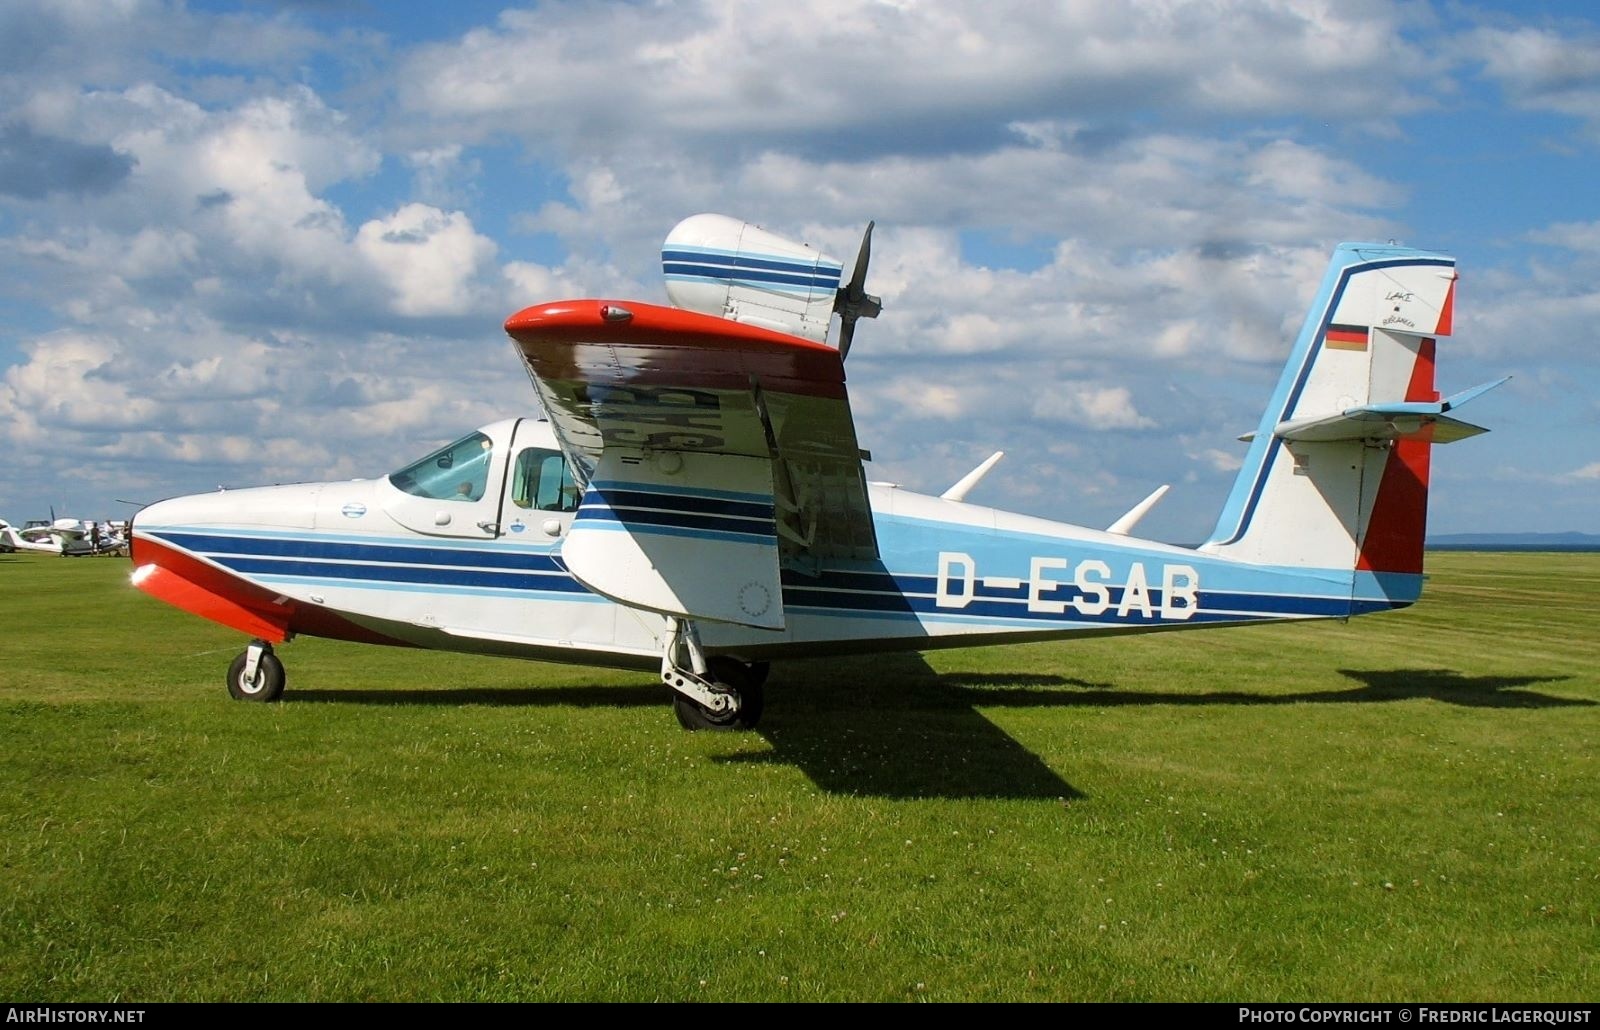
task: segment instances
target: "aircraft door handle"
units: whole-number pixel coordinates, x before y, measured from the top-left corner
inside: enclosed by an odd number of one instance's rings
[[[492,521],[478,521],[477,526],[482,530],[488,533],[494,534],[498,534],[500,530],[500,523]]]

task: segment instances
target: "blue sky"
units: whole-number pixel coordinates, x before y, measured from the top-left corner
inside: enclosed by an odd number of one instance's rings
[[[1465,413],[1495,430],[1436,456],[1433,531],[1600,531],[1600,401],[1593,327],[1600,312],[1600,24],[1589,5],[1219,0],[1215,3],[706,2],[505,4],[18,2],[0,8],[0,517],[19,521],[55,508],[89,518],[127,514],[117,502],[230,486],[380,474],[472,426],[533,408],[532,394],[499,325],[516,308],[573,294],[663,299],[657,252],[666,230],[689,213],[722,210],[850,258],[866,220],[877,219],[872,282],[886,313],[860,329],[848,371],[870,476],[937,492],[996,448],[1009,454],[971,500],[1101,526],[1163,482],[1175,489],[1140,528],[1165,539],[1198,540],[1210,529],[1305,306],[1337,241],[1391,238],[1460,259],[1456,336],[1440,345],[1439,385],[1448,392],[1509,373],[1516,378]]]

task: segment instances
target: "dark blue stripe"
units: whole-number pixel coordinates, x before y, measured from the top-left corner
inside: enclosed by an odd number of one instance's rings
[[[618,509],[603,505],[586,505],[579,508],[576,522],[591,521],[613,521],[629,526],[665,526],[748,535],[769,541],[775,537],[775,527],[770,519],[764,523],[695,513],[644,511],[633,509]]]
[[[723,280],[739,280],[804,287],[810,289],[826,289],[834,287],[838,281],[836,276],[824,279],[813,275],[798,273],[773,272],[748,269],[729,269],[698,265],[666,265],[663,272],[668,275],[678,275]]]
[[[439,586],[493,587],[502,589],[555,591],[585,594],[590,592],[569,576],[560,573],[498,572],[485,570],[421,568],[402,565],[353,565],[337,563],[314,563],[283,559],[224,556],[216,559],[228,569],[246,574],[304,577],[314,579],[340,579]]]
[[[608,505],[614,507],[659,509],[672,511],[705,513],[772,520],[775,514],[772,503],[751,502],[686,495],[600,488],[590,491],[590,496],[597,494]],[[592,503],[587,495],[584,500],[585,507]]]
[[[1088,621],[1128,624],[1221,622],[1289,615],[1331,617],[1385,610],[1395,607],[1392,603],[1373,601],[1352,602],[1335,598],[1284,597],[1200,592],[1197,600],[1199,609],[1186,619],[1161,619],[1162,591],[1153,589],[1146,594],[1152,615],[1146,617],[1137,607],[1120,616],[1116,610],[1124,597],[1122,589],[1111,589],[1106,611],[1096,615],[1086,615],[1069,606],[1064,613],[1030,611],[1025,605],[979,594],[964,607],[941,607],[934,597],[893,594],[846,593],[784,585],[785,607],[827,608],[863,612],[901,612],[987,618],[1018,619],[1043,622]]]
[[[729,255],[698,251],[676,250],[663,250],[662,255],[663,264],[676,263],[704,264],[738,269],[751,268],[784,271],[802,271],[817,275],[830,275],[837,278],[843,267],[775,257],[761,257],[745,254]]]
[[[801,588],[829,587],[863,591],[898,592],[914,590],[931,593],[936,583],[936,577],[907,575],[897,577],[886,572],[869,572],[838,570],[824,570],[814,576],[790,569],[784,569],[782,573],[782,584],[786,591],[791,587]]]
[[[1028,613],[1026,607],[1003,601],[1027,599],[1030,585],[1025,580],[1017,587],[987,587],[980,578],[974,582],[974,599],[965,609],[938,607],[932,597],[905,597],[912,594],[936,595],[939,584],[937,576],[828,572],[812,577],[785,570],[782,580],[785,597],[836,598],[836,606],[864,610],[905,610],[908,604],[919,610],[959,614],[989,614],[1036,618],[1062,618],[1054,613]],[[1273,595],[1201,589],[1197,594],[1199,608],[1267,614],[1314,615],[1340,617],[1352,613],[1352,604],[1347,598]],[[1068,602],[1094,594],[1067,581],[1040,590],[1041,601]],[[1125,593],[1125,586],[1105,583],[1111,609],[1121,604]],[[1145,590],[1152,608],[1159,607],[1165,592],[1157,585]],[[1383,601],[1364,601],[1362,611],[1387,610],[1391,604]]]
[[[191,533],[172,533],[156,530],[151,534],[191,551],[213,555],[221,553],[301,558],[316,558],[401,564],[449,565],[501,569],[522,569],[532,571],[561,571],[553,555],[508,550],[496,552],[450,548],[294,539],[270,539]]]

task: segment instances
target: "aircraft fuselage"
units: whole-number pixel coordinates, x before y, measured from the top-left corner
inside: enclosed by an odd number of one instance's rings
[[[659,665],[672,620],[600,597],[571,575],[561,560],[561,540],[572,524],[577,495],[548,424],[527,417],[499,422],[393,475],[376,479],[256,488],[177,498],[146,507],[133,522],[133,558],[140,587],[169,602],[273,643],[298,634],[543,660],[647,668]],[[772,631],[706,621],[698,628],[706,650],[752,660],[897,649],[912,650],[1053,638],[1182,629],[1283,619],[1335,618],[1409,605],[1420,591],[1420,576],[1252,565],[1208,553],[948,500],[877,483],[869,488],[879,558],[785,563],[782,573],[784,629]],[[695,525],[684,526],[684,547],[695,547]]]

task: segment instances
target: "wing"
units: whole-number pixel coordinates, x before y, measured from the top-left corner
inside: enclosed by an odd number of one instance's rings
[[[877,547],[841,360],[835,349],[785,334],[698,313],[640,303],[582,300],[525,308],[506,322],[551,421],[556,437],[586,493],[561,552],[570,572],[596,592],[633,606],[673,615],[782,629],[780,566],[811,567],[825,558],[876,558]]]

